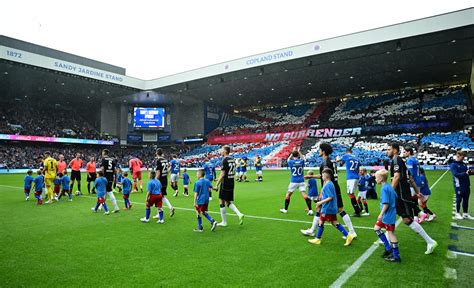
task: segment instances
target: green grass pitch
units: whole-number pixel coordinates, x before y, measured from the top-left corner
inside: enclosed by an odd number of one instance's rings
[[[307,244],[308,238],[300,234],[299,230],[310,226],[311,217],[304,213],[305,204],[298,192],[293,195],[288,214],[280,214],[289,180],[289,171],[264,171],[264,183],[254,182],[254,171],[249,171],[250,183],[236,183],[235,204],[246,216],[244,225],[238,226],[237,216],[228,216],[228,226],[211,233],[209,223],[203,218],[204,233],[195,233],[196,219],[192,204],[192,197],[168,197],[177,210],[172,219],[165,208],[165,225],[152,222],[145,224],[138,221],[145,214],[144,193],[131,194],[132,210],[110,215],[90,213],[96,198],[86,196],[74,198],[72,203],[63,198],[61,202],[35,207],[34,196],[26,203],[23,192],[23,175],[0,175],[0,216],[2,220],[0,242],[0,287],[35,286],[53,287],[62,286],[207,286],[281,286],[304,287],[309,286],[328,287],[372,245],[377,238],[372,229],[379,211],[379,200],[369,200],[370,217],[352,218],[358,237],[350,247],[343,247],[344,241],[337,230],[329,226],[325,229],[322,246]],[[386,263],[380,256],[383,248],[379,247],[343,287],[379,287],[388,285],[392,287],[445,287],[452,284],[443,278],[451,220],[453,192],[451,175],[447,172],[434,188],[428,205],[439,216],[434,222],[422,224],[424,228],[440,244],[433,255],[424,255],[426,245],[422,239],[402,223],[396,231],[399,238],[402,264]],[[340,172],[340,181],[347,212],[353,212],[345,192],[345,174]],[[430,186],[443,175],[444,171],[428,171]],[[219,212],[217,197],[210,204],[210,211]],[[212,217],[219,221],[221,215],[212,212]],[[123,207],[122,197],[118,194],[119,207]],[[86,191],[85,175],[81,190]],[[190,171],[191,179],[195,180],[195,171]]]

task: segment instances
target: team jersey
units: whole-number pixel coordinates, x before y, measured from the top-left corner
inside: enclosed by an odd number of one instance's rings
[[[201,178],[194,184],[194,188],[193,191],[198,194],[197,195],[196,204],[200,205],[209,203],[209,191],[212,187],[212,183],[208,180],[203,178]]]
[[[262,161],[263,160],[259,157],[257,158],[256,159],[254,164],[256,171],[261,171],[263,166]]]
[[[30,176],[31,175],[26,175],[24,178],[24,189],[28,189],[27,190],[31,189],[32,184],[34,180],[34,177]]]
[[[95,162],[89,161],[86,166],[86,171],[89,173],[96,173],[96,164]]]
[[[161,188],[162,186],[159,180],[157,179],[152,179],[148,182],[147,187],[147,192],[153,195],[157,195],[161,194]]]
[[[368,180],[366,176],[368,175],[362,175],[364,176],[360,176],[358,180],[358,190],[364,192],[362,191],[367,191],[367,184]]]
[[[420,184],[420,193],[426,196],[431,195],[431,190],[430,190],[427,178],[426,179],[425,175],[421,175],[419,176]]]
[[[97,195],[98,198],[102,198],[105,196],[107,185],[108,180],[104,177],[99,177],[95,180],[94,185]]]
[[[335,169],[334,164],[329,157],[325,159],[323,157],[320,167],[320,175],[322,175],[323,170],[327,168],[331,169],[333,173],[332,177],[331,178],[331,182],[335,183],[338,179],[337,169]],[[323,183],[322,177],[321,180],[321,185],[325,185]]]
[[[183,179],[183,185],[188,185],[189,183],[189,176],[185,171],[182,175]]]
[[[180,170],[180,164],[179,160],[176,160],[174,159],[170,161],[170,166],[171,174],[179,174]]]
[[[240,164],[241,168],[241,172],[246,172],[247,170],[247,160],[248,159],[244,158],[242,160],[241,158]]]
[[[83,160],[81,159],[77,159],[75,158],[69,163],[69,167],[70,166],[72,170],[76,171],[80,171],[80,170],[83,165]]]
[[[292,159],[288,161],[288,165],[290,169],[291,175],[290,182],[293,183],[303,183],[304,181],[304,171],[305,161],[302,159]]]
[[[367,175],[367,185],[368,189],[374,189],[376,184],[376,182],[375,177],[371,175]]]
[[[216,174],[215,170],[215,166],[211,163],[206,163],[203,168],[205,173],[205,178],[211,181],[215,179],[215,174]]]
[[[66,175],[65,175],[63,176],[62,176],[60,180],[61,184],[63,190],[69,190],[70,188],[70,177]]]
[[[124,178],[122,182],[123,194],[130,194],[131,190],[132,184],[131,180],[128,178]]]
[[[116,159],[112,157],[107,156],[107,157],[102,158],[101,166],[103,170],[104,174],[104,176],[108,181],[112,181],[114,176],[115,176]]]
[[[137,158],[133,158],[129,160],[129,167],[132,172],[136,172],[140,171],[143,164],[141,160]]]
[[[337,214],[338,211],[337,202],[336,192],[334,184],[330,181],[328,181],[322,188],[322,200],[324,200],[332,196],[332,200],[323,204],[321,208],[321,213],[324,214],[328,214],[330,215]]]
[[[121,174],[123,173],[118,173],[117,176],[117,180],[116,178],[117,183],[122,183],[124,179],[123,175]]]
[[[402,200],[409,201],[411,197],[410,185],[409,183],[407,167],[406,167],[405,163],[401,157],[397,155],[392,159],[390,167],[391,177],[393,178],[395,174],[396,173],[400,173],[400,176],[397,187],[395,189],[396,193],[397,191],[397,196]]]
[[[407,166],[409,173],[409,175],[412,176],[415,182],[418,187],[420,186],[420,181],[419,177],[420,177],[419,167],[419,163],[415,156],[414,156],[407,158],[406,165]]]
[[[34,181],[35,191],[37,192],[41,192],[44,187],[43,184],[44,186],[44,179],[42,175],[39,175],[35,177],[33,183]]]
[[[60,179],[61,178],[55,177],[53,181],[53,183],[56,187],[56,185],[60,185],[61,184]]]
[[[59,160],[57,163],[58,168],[58,172],[60,173],[64,173],[65,172],[67,167],[67,163],[65,161]]]
[[[224,174],[223,181],[223,188],[227,190],[233,190],[234,188],[234,179],[236,167],[236,165],[235,161],[232,157],[228,156],[223,159],[222,166],[221,170],[222,170]]]
[[[156,161],[156,167],[157,173],[160,172],[160,181],[166,179],[167,179],[168,171],[169,164],[167,160],[163,158],[158,158]]]
[[[317,182],[315,178],[312,178],[308,180],[308,196],[311,197],[317,197],[318,195],[318,193]]]
[[[56,176],[57,170],[57,162],[54,158],[50,157],[49,157],[44,160],[45,174],[45,176],[49,178],[53,178]]]
[[[380,204],[380,209],[382,210],[385,204],[389,205],[387,210],[384,214],[382,218],[382,222],[385,224],[389,224],[394,225],[396,221],[396,202],[397,194],[393,188],[389,183],[385,183],[382,187],[381,191]]]
[[[359,170],[360,162],[358,158],[357,158],[352,154],[346,154],[342,156],[341,160],[345,162],[346,170],[346,179],[348,180],[352,180],[359,179]]]
[[[236,158],[235,161],[236,172],[241,172],[241,169],[240,158]]]
[[[470,179],[468,174],[467,173],[468,169],[466,165],[466,164],[461,161],[453,161],[450,165],[450,169],[453,176],[453,182],[455,190],[456,191],[469,191],[470,187]]]

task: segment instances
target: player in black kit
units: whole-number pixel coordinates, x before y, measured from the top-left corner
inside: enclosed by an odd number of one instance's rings
[[[175,210],[175,209],[171,204],[167,197],[168,175],[168,174],[170,170],[170,166],[168,160],[164,158],[163,151],[161,148],[158,148],[156,152],[156,170],[155,168],[156,173],[156,177],[160,182],[162,186],[161,191],[163,204],[164,202],[168,207],[170,211],[170,217],[174,216]],[[158,219],[159,215],[158,214],[153,217],[154,219]]]
[[[109,150],[107,149],[103,149],[102,154],[101,168],[105,178],[107,179],[107,184],[106,191],[111,201],[114,206],[114,211],[113,209],[112,213],[116,213],[120,211],[115,197],[113,192],[112,191],[112,186],[116,176],[116,166],[117,162],[115,158],[110,156],[109,155]]]

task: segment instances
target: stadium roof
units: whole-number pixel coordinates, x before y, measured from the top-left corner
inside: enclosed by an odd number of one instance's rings
[[[61,98],[75,99],[81,101],[93,97],[99,100],[124,101],[131,103],[177,103],[192,104],[198,99],[229,107],[244,107],[266,103],[283,103],[321,99],[329,97],[339,97],[379,91],[431,85],[469,83],[471,74],[474,42],[474,8],[463,10],[408,22],[314,42],[226,62],[153,80],[146,81],[126,76],[122,68],[46,48],[28,49],[11,39],[0,37],[0,74],[0,97],[20,97],[49,91]]]

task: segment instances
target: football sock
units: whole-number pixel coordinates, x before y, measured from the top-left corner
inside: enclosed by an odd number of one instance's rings
[[[90,194],[91,190],[90,192],[90,182],[88,182],[87,185],[88,194]]]
[[[307,204],[308,210],[312,211],[310,210],[312,210],[311,204],[311,200],[309,198],[305,198],[306,206]]]
[[[227,223],[226,220],[226,209],[224,204],[221,204],[220,207],[220,211],[221,215],[222,223],[226,224]]]
[[[354,195],[353,194],[349,194],[350,199],[351,203],[351,204],[353,207],[356,214],[360,214],[360,210],[359,205],[358,205]]]
[[[113,193],[114,192],[108,192],[109,197],[113,205],[115,210],[119,210],[119,207],[118,207],[116,199]]]
[[[68,194],[68,198],[71,199],[72,199],[72,194],[70,191]]]
[[[316,229],[319,223],[319,216],[316,216],[316,214],[313,218],[312,226],[311,226],[310,230],[314,232],[315,230],[316,232]]]
[[[290,201],[290,198],[286,198],[285,201],[285,210],[288,210],[289,205]]]
[[[359,196],[359,200],[358,198],[357,202],[359,206],[360,211],[364,210],[363,209],[363,204]]]
[[[140,188],[142,191],[143,189],[143,180],[139,180]]]
[[[124,199],[125,208],[128,208],[127,199]]]
[[[321,239],[322,235],[324,231],[324,223],[320,224],[318,224],[318,229],[317,233],[316,238]]]
[[[148,219],[149,219],[150,215],[151,212],[149,207],[147,207],[146,210],[146,214],[145,218]]]
[[[79,191],[81,191],[81,185],[79,181],[77,186]]]
[[[368,204],[366,200],[363,200],[363,203],[366,213],[369,213],[368,206]]]
[[[209,197],[212,198],[212,192],[210,191],[209,193]]]
[[[106,204],[104,202],[102,205],[105,212],[108,212],[108,209]]]
[[[232,202],[228,207],[236,213],[239,217],[243,215],[242,214],[238,209]]]
[[[73,184],[74,186],[73,182],[71,185],[70,183],[70,191],[73,191],[73,186],[74,188]]]
[[[335,229],[336,228],[345,236],[349,235],[348,234],[347,230],[344,227],[344,226],[338,223],[338,224],[335,225]]]
[[[425,208],[423,210],[424,213],[431,215],[433,215],[433,213],[429,208],[425,206]]]
[[[352,224],[351,220],[348,214],[344,211],[342,211],[341,213],[340,211],[340,216],[341,216],[344,222],[348,228],[350,233],[355,233],[355,231]]]
[[[48,198],[49,201],[52,201],[53,199],[53,189],[51,186],[47,188]]]
[[[168,197],[163,197],[162,199],[163,201],[171,211],[172,207],[173,208],[170,202],[167,198]]]
[[[203,214],[206,218],[207,219],[212,223],[216,221],[206,212],[203,212]]]
[[[202,223],[202,219],[200,215],[198,216],[197,217],[198,227],[201,231],[203,228]]]
[[[418,205],[416,203],[413,209],[414,211],[414,215],[417,216],[421,211]]]
[[[164,213],[162,209],[160,209],[158,215],[159,213],[159,218],[160,220],[164,220]]]
[[[394,242],[390,243],[392,244],[393,257],[399,259],[400,257],[400,255],[398,246],[398,242]]]
[[[434,242],[434,241],[426,232],[418,222],[414,221],[412,221],[412,223],[408,225],[413,231],[417,233],[425,240],[427,244],[430,244]]]
[[[95,209],[95,211],[97,211],[100,205],[100,203],[97,203]]]
[[[375,230],[375,232],[379,238],[383,243],[386,251],[390,251],[391,249],[390,243],[389,242],[385,234],[380,230]]]

